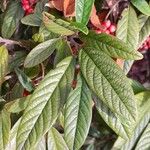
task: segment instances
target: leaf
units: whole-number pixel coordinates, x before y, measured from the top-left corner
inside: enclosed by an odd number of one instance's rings
[[[70,27],[70,23],[65,21],[61,19],[57,19],[53,16],[45,12],[43,14],[43,20],[44,24],[48,30],[57,34],[69,36],[69,35],[73,35],[75,33],[75,29],[71,26]]]
[[[28,149],[32,149],[40,139],[50,128],[54,124],[63,105],[67,97],[71,87],[72,78],[73,78],[74,69],[73,64],[72,57],[67,57],[57,65],[56,69],[50,71],[40,83],[38,87],[37,87],[29,100],[28,106],[26,108],[22,117],[19,127],[17,135],[17,146],[16,150],[19,150],[23,148]],[[47,114],[49,114],[48,116],[47,118]]]
[[[147,0],[131,0],[131,3],[140,11],[144,14],[148,16],[150,16],[150,8],[149,4],[145,1]]]
[[[0,46],[0,85],[3,83],[5,75],[6,75],[8,66],[8,52],[5,46]]]
[[[118,115],[109,109],[106,104],[96,97],[94,99],[96,107],[99,113],[103,119],[111,129],[115,131],[117,135],[118,135],[124,139],[128,139],[131,135],[133,127],[132,128],[123,123],[123,121],[119,119]]]
[[[92,101],[91,94],[85,82],[81,77],[78,80],[77,87],[70,93],[65,106],[64,117],[64,137],[69,149],[73,150],[77,150],[80,149],[84,142],[87,136],[89,130],[92,117]]]
[[[90,32],[87,36],[83,35],[82,34],[82,38],[84,41],[84,47],[90,47],[101,51],[106,53],[108,55],[115,58],[130,59],[132,60],[137,59],[137,60],[142,58],[144,56],[138,52],[131,47],[126,44],[120,40],[112,36],[105,34],[101,34],[97,35],[96,33],[92,32]]]
[[[136,104],[134,99],[134,95],[128,80],[117,64],[115,64],[113,60],[107,55],[101,51],[90,48],[86,48],[80,51],[80,53],[79,60],[81,68],[82,73],[88,84],[91,90],[109,107],[112,112],[116,113],[121,121],[128,126],[134,123],[134,120],[138,119],[137,118],[137,109]]]
[[[76,15],[75,14],[75,0],[64,0],[63,7],[64,16],[67,17]]]
[[[45,60],[53,53],[56,48],[57,45],[61,39],[59,38],[55,38],[57,39],[52,39],[44,42],[38,45],[34,48],[31,51],[26,58],[24,64],[25,67],[28,68],[35,66],[41,63]]]
[[[75,3],[75,9],[76,21],[85,25],[87,25],[87,23],[88,23],[91,12],[94,2],[94,0],[76,0]]]
[[[16,68],[15,71],[17,75],[18,79],[21,84],[26,90],[30,92],[34,90],[34,88],[32,84],[31,79],[22,71],[18,68]]]
[[[136,150],[146,150],[150,149],[150,122],[145,129],[139,140],[135,149]]]
[[[142,28],[149,17],[142,14],[138,16],[138,20],[140,29]]]
[[[26,96],[28,97],[19,98],[8,103],[4,106],[7,111],[13,113],[19,113],[19,112],[24,110],[26,108],[30,98],[30,96]]]
[[[57,10],[62,11],[63,11],[63,7],[64,9],[63,4],[64,4],[62,0],[53,0],[49,2],[52,3],[52,4]]]
[[[19,22],[23,16],[24,14],[24,12],[21,6],[21,3],[16,1],[14,1],[10,3],[4,17],[2,28],[2,36],[5,38],[10,38],[14,33],[19,24]]]
[[[1,130],[0,135],[0,148],[1,150],[5,149],[6,146],[8,142],[9,138],[9,134],[11,126],[10,116],[10,112],[9,114],[6,110],[2,110],[0,113],[0,132]]]
[[[47,139],[48,146],[48,150],[69,150],[62,136],[56,129],[52,127],[48,133],[48,141]]]
[[[136,95],[136,98],[138,103],[138,107],[139,115],[138,119],[136,123],[136,128],[135,126],[134,132],[131,137],[130,140],[127,141],[123,140],[119,137],[115,143],[113,147],[115,149],[128,150],[133,148],[137,142],[137,141],[143,132],[143,131],[147,125],[150,119],[150,109],[149,111],[150,103],[150,92],[148,91],[144,92],[142,92]]]

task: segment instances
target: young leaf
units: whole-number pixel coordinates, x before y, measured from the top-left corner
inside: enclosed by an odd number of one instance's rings
[[[143,57],[142,54],[141,54],[120,40],[112,36],[105,34],[101,34],[97,35],[96,33],[92,32],[90,32],[87,36],[83,35],[82,36],[83,41],[84,39],[85,47],[90,47],[104,52],[110,56],[115,58],[119,58],[135,60],[141,59]]]
[[[43,20],[44,24],[48,30],[57,34],[64,35],[68,35],[66,36],[71,35],[73,35],[75,33],[75,29],[70,25],[70,23],[65,21],[61,19],[57,19],[53,16],[45,12],[43,14]]]
[[[123,121],[119,119],[118,115],[109,109],[106,104],[96,97],[94,97],[94,102],[95,100],[96,107],[99,113],[104,120],[110,128],[114,130],[116,133],[118,135],[124,139],[128,139],[130,137],[134,127],[133,124],[131,128],[131,126],[127,126]]]
[[[76,150],[80,149],[84,142],[87,136],[89,129],[92,117],[92,101],[91,94],[84,80],[80,77],[78,81],[77,86],[70,94],[68,98],[65,106],[64,117],[64,137],[67,144],[70,150],[74,149]]]
[[[59,38],[55,38],[57,39],[52,39],[44,42],[36,46],[28,55],[25,60],[24,65],[27,68],[35,66],[39,64],[49,57],[54,51],[56,48],[61,39]]]
[[[5,46],[0,46],[0,86],[4,80],[4,78],[6,74],[8,66],[8,52]]]
[[[18,129],[17,138],[17,146],[16,150],[19,150],[23,148],[28,149],[32,149],[43,135],[50,129],[55,122],[57,118],[61,108],[63,105],[67,97],[71,87],[71,84],[73,77],[74,70],[72,57],[67,57],[67,58],[60,62],[55,69],[50,71],[41,82],[37,89],[34,92],[29,100],[28,106],[26,108],[22,117],[21,122]],[[49,114],[48,116],[47,118],[47,114]]]
[[[145,129],[138,142],[135,148],[135,150],[146,150],[150,149],[150,122]]]
[[[144,14],[148,16],[150,16],[150,8],[149,4],[145,1],[147,0],[131,0],[131,3],[140,11]]]
[[[3,150],[4,150],[9,140],[9,134],[11,126],[10,116],[10,112],[9,114],[5,109],[1,111],[0,114],[0,149]]]
[[[74,16],[75,10],[75,0],[64,0],[63,6],[63,10],[64,14],[65,17]]]
[[[107,55],[101,51],[90,48],[86,48],[80,51],[79,61],[80,61],[81,70],[89,86],[96,95],[110,108],[112,112],[116,113],[121,120],[126,122],[127,125],[131,125],[137,118],[137,109],[136,104],[134,99],[134,95],[128,80],[117,64]]]
[[[10,38],[12,36],[19,24],[19,22],[23,16],[24,14],[24,12],[21,6],[21,3],[16,1],[14,1],[10,3],[7,9],[6,13],[4,17],[2,28],[2,36],[5,38]]]
[[[49,131],[48,134],[48,141],[47,139],[48,146],[48,150],[69,150],[62,136],[56,129],[52,127]]]
[[[91,12],[94,2],[94,0],[76,0],[75,3],[75,11],[76,21],[85,25],[87,25],[87,23],[88,23]]]
[[[21,84],[26,90],[30,92],[34,90],[34,88],[32,84],[31,79],[22,71],[18,68],[16,68],[15,71],[17,75],[18,79]]]

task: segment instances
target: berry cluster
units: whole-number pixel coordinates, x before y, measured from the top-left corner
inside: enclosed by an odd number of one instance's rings
[[[101,33],[112,34],[113,36],[116,30],[116,25],[111,23],[111,21],[109,20],[105,20],[107,21],[104,21],[101,23],[102,27],[101,29],[96,29],[96,31],[95,29],[96,33],[100,34]]]
[[[144,51],[150,49],[150,35],[141,46],[139,49],[139,51]]]
[[[29,14],[33,13],[34,9],[34,6],[36,2],[36,0],[22,0],[21,3],[22,1],[22,6],[25,12],[25,15],[29,15]]]

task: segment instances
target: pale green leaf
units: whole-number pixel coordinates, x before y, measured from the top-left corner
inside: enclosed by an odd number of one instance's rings
[[[24,11],[23,10],[20,2],[14,1],[10,3],[8,7],[4,16],[4,18],[2,28],[2,36],[6,38],[10,38],[12,36],[19,24],[19,22],[23,16],[24,15]]]
[[[131,0],[131,3],[140,11],[144,14],[148,16],[150,16],[150,7],[146,0]]]
[[[145,129],[138,142],[136,146],[135,150],[149,150],[150,148],[150,122]]]
[[[75,33],[75,29],[70,25],[70,23],[65,21],[61,19],[57,19],[53,16],[52,15],[45,12],[44,14],[43,12],[43,20],[44,24],[48,30],[57,34],[64,35],[68,35],[66,36],[70,35],[73,35]]]
[[[137,109],[135,101],[133,92],[128,79],[127,78],[117,64],[106,54],[99,50],[96,50],[91,48],[87,48],[85,49],[80,51],[79,61],[80,61],[81,70],[89,86],[94,93],[110,108],[112,112],[116,113],[121,120],[124,124],[131,125],[137,118]]]
[[[0,86],[4,80],[4,78],[7,72],[8,64],[8,52],[5,46],[0,46]]]
[[[82,35],[82,39],[84,40],[84,47],[90,47],[101,51],[104,52],[110,56],[116,58],[120,58],[132,60],[141,59],[143,57],[142,54],[141,54],[125,43],[113,36],[102,33],[104,34],[101,34],[97,35],[96,33],[92,32],[91,32],[86,36],[87,35]]]
[[[9,140],[9,134],[11,126],[10,113],[8,113],[5,109],[1,111],[0,114],[0,150],[4,150]]]
[[[61,39],[57,38],[56,39],[52,39],[44,42],[42,43],[41,43],[31,50],[31,51],[27,56],[24,63],[24,66],[27,68],[35,66],[39,64],[45,60],[53,53],[56,48],[57,44],[59,43]]]
[[[67,144],[70,150],[78,150],[83,145],[88,133],[92,117],[92,101],[91,94],[84,80],[80,77],[78,81],[77,86],[70,94],[68,98],[65,106],[64,117],[64,137]]]
[[[75,3],[75,13],[76,21],[85,25],[87,25],[87,23],[88,23],[92,8],[95,0],[76,0]]]
[[[69,150],[62,136],[56,129],[52,127],[48,133],[48,141],[47,139],[48,146],[48,150]]]
[[[72,57],[67,57],[67,58],[61,61],[54,70],[51,70],[40,83],[39,85],[32,95],[22,117],[19,127],[17,135],[17,146],[16,150],[19,150],[23,148],[27,149],[31,149],[36,146],[36,145],[39,140],[50,128],[54,124],[63,105],[67,97],[71,87],[71,84],[73,77],[74,70]]]

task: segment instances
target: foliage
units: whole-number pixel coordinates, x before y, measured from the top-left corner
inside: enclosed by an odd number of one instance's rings
[[[131,149],[140,150],[150,149],[150,91],[138,82],[128,78],[127,75],[134,61],[144,58],[139,51],[139,48],[150,34],[150,8],[147,1],[131,0],[130,3],[124,0],[120,1],[111,0],[113,7],[108,1],[90,0],[41,0],[37,1],[19,0],[2,0],[0,3],[0,150],[74,150],[85,149],[89,150],[106,149],[122,149],[129,150]],[[126,2],[127,8],[118,9]],[[102,6],[106,6],[107,3],[108,10],[105,12]],[[121,17],[115,16],[115,10]]]

